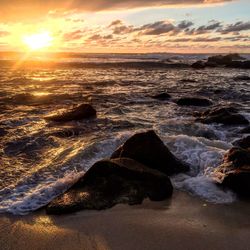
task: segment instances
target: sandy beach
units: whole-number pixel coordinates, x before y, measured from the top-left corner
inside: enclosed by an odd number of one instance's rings
[[[50,216],[46,215],[44,210],[25,216],[19,216],[1,215],[0,220],[0,245],[2,250],[9,249],[92,249],[183,249],[231,249],[246,250],[250,249],[250,203],[238,202],[228,205],[218,205],[205,203],[199,199],[190,196],[183,192],[175,191],[173,198],[167,201],[161,202],[155,202],[145,201],[143,205],[137,206],[119,205],[111,209],[103,211],[84,211],[73,214],[60,216]]]

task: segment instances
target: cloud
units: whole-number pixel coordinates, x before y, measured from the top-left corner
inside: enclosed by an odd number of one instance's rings
[[[250,21],[246,22],[239,21],[239,22],[234,23],[236,24],[231,24],[222,29],[218,30],[223,34],[227,34],[228,33],[235,32],[237,33],[243,31],[250,30]]]
[[[205,34],[218,29],[222,27],[222,23],[218,21],[213,21],[215,20],[211,21],[206,25],[199,26],[198,28],[188,29],[186,30],[186,34],[190,35],[194,35]]]
[[[177,31],[177,29],[175,25],[169,21],[159,21],[154,23],[144,25],[140,28],[138,29],[136,29],[141,31],[141,34],[146,35],[158,35]]]
[[[111,24],[107,27],[110,28],[113,30],[113,34],[116,34],[117,35],[130,33],[134,31],[134,26],[130,25],[130,26],[124,24],[123,21],[119,20],[114,20],[116,21],[111,22]]]
[[[189,28],[190,27],[194,25],[194,23],[190,21],[182,20],[184,21],[182,21],[178,24],[178,28],[183,29]]]
[[[66,1],[60,0],[1,0],[0,20],[4,20],[8,19],[10,21],[33,18],[37,19],[49,13],[56,15],[58,14],[52,12],[58,10],[66,14],[69,11],[75,10],[80,11],[96,11],[120,9],[130,9],[138,7],[150,7],[174,5],[198,5],[215,4],[219,3],[230,2],[234,0],[91,0],[93,1],[77,0]]]
[[[82,38],[83,36],[83,31],[79,30],[77,30],[67,33],[66,32],[63,36],[63,40],[66,41],[78,40]]]
[[[0,37],[2,37],[10,35],[10,32],[6,31],[0,31]]]

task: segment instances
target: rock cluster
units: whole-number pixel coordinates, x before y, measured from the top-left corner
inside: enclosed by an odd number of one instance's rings
[[[143,132],[136,134],[130,138],[112,154],[111,159],[104,159],[94,164],[76,184],[65,193],[54,200],[47,206],[46,211],[51,214],[59,214],[73,212],[83,209],[104,209],[109,208],[118,203],[138,204],[142,203],[143,199],[148,198],[154,201],[160,201],[171,197],[173,191],[173,187],[168,176],[177,173],[184,171],[188,171],[189,167],[185,164],[179,161],[167,148],[154,131]]]

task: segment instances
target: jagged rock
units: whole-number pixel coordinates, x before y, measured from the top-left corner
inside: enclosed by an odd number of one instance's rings
[[[250,148],[250,136],[246,136],[246,137],[240,139],[233,142],[233,145],[239,147],[243,148],[245,149]]]
[[[239,114],[238,114],[236,109],[232,107],[224,107],[222,108],[217,108],[200,113],[197,115],[195,115],[199,117],[196,120],[196,121],[209,124],[210,123],[221,123],[225,125],[240,125],[249,124],[248,120],[243,116]]]
[[[224,163],[217,168],[212,175],[213,179],[219,184],[226,187],[230,188],[242,196],[250,197],[250,150],[246,150],[241,148],[233,148],[228,151],[224,157]]]
[[[64,112],[64,113],[51,116],[44,118],[50,121],[61,122],[66,122],[75,120],[79,120],[96,117],[96,110],[89,104],[82,104],[74,108],[69,111]]]
[[[166,100],[170,99],[171,97],[168,93],[162,92],[164,93],[157,94],[153,96],[151,96],[151,98],[163,101]]]
[[[212,102],[209,100],[204,98],[192,97],[183,97],[181,98],[177,101],[177,104],[180,106],[208,106],[212,105]]]
[[[184,172],[189,170],[189,166],[187,164],[183,163],[174,156],[168,149],[154,131],[152,130],[146,132],[140,133],[134,135],[130,138],[112,154],[111,159],[119,158],[124,157],[133,159],[153,169],[159,170],[167,175],[172,175],[177,173]]]
[[[73,212],[84,209],[93,209],[97,210],[109,208],[119,203],[127,203],[131,205],[137,204],[141,204],[144,198],[149,198],[154,201],[160,201],[171,197],[173,189],[170,179],[162,173],[154,169],[151,169],[131,159],[123,158],[107,160],[100,161],[94,164],[80,180],[70,189],[64,194],[52,201],[46,208],[47,213],[52,214],[60,214]]]

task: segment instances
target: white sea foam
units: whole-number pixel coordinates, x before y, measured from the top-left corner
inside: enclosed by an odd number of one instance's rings
[[[61,166],[57,172],[53,171],[53,167],[45,172],[43,176],[39,176],[39,182],[37,182],[37,173],[31,174],[18,183],[5,188],[0,191],[0,213],[10,212],[11,214],[23,215],[36,210],[44,206],[57,196],[61,194],[77,181],[84,173],[87,170],[98,160],[109,157],[114,150],[128,137],[129,133],[121,133],[114,137],[114,139],[108,139],[97,143],[93,143],[84,148],[80,148],[71,154],[72,159],[67,159],[67,162]],[[46,165],[46,169],[50,168]],[[57,178],[58,175],[62,177]]]
[[[171,148],[171,150],[177,157],[190,164],[191,168],[190,173],[186,174],[180,174],[175,176],[171,178],[173,183],[176,188],[187,191],[193,195],[197,196],[209,202],[218,203],[228,203],[233,202],[236,198],[235,194],[228,190],[223,189],[215,184],[210,177],[211,171],[222,162],[223,157],[227,149],[231,148],[231,145],[221,141],[212,141],[202,138],[191,137],[184,135],[179,135],[177,136],[172,136],[168,137],[167,141],[167,145]]]

